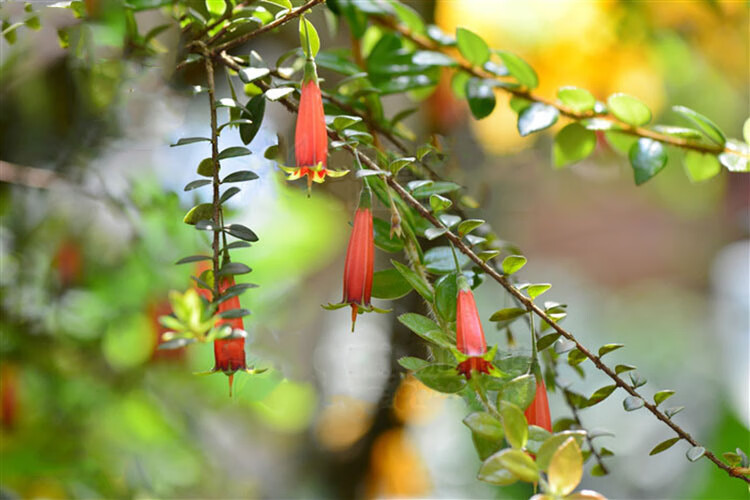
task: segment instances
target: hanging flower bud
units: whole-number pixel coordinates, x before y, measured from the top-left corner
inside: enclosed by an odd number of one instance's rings
[[[233,376],[236,371],[246,371],[245,340],[244,336],[239,336],[235,337],[219,339],[214,341],[214,345],[215,365],[212,371],[221,371],[229,377],[229,382],[230,398],[232,389]],[[218,314],[240,308],[239,296],[235,296],[221,302],[218,307]],[[234,330],[244,330],[244,327],[242,318],[232,318],[230,319],[220,319],[216,322],[216,326],[229,325]],[[220,280],[220,293],[222,294],[230,287],[235,285],[234,277],[227,277]]]
[[[16,366],[5,362],[0,370],[0,426],[7,431],[11,431],[15,428],[18,414],[18,379]]]
[[[469,357],[460,362],[456,369],[470,380],[472,371],[484,373],[489,373],[492,368],[491,363],[484,358],[487,353],[487,347],[481,323],[473,294],[467,280],[462,274],[457,278],[458,290],[456,317],[456,338],[458,351]]]
[[[543,428],[552,433],[551,420],[546,388],[542,377],[537,375],[536,380],[536,392],[533,401],[525,411],[525,416],[529,425],[535,425]]]
[[[359,205],[354,218],[353,228],[348,245],[345,266],[343,284],[343,303],[351,304],[352,312],[352,331],[353,331],[359,307],[371,308],[371,294],[373,278],[374,254],[374,240],[373,221],[369,188],[365,187],[362,192]]]
[[[312,58],[308,57],[300,90],[301,94],[295,133],[295,146],[296,168],[283,168],[289,175],[287,180],[294,180],[307,176],[308,190],[312,188],[312,182],[320,183],[324,182],[326,176],[337,177],[345,175],[349,171],[336,171],[327,169],[327,158],[328,152],[327,133],[322,98],[317,76],[315,64]]]

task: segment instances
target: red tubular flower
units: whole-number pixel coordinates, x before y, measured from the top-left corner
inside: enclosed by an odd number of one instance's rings
[[[301,92],[295,134],[295,146],[296,168],[283,168],[289,173],[288,180],[295,180],[307,176],[308,190],[312,187],[312,182],[321,183],[325,181],[326,176],[338,177],[346,174],[348,171],[327,170],[327,158],[328,148],[326,124],[321,92],[318,82],[314,61],[308,58],[301,86]]]
[[[456,317],[456,337],[458,351],[470,357],[459,364],[456,369],[470,380],[472,371],[484,373],[489,373],[492,366],[490,362],[483,358],[487,351],[486,341],[473,294],[465,277],[461,275],[458,279],[458,290]]]
[[[355,214],[352,233],[348,244],[343,281],[343,302],[352,305],[352,330],[353,332],[359,307],[369,308],[370,306],[373,277],[374,255],[374,242],[373,221],[369,198],[369,191],[365,189],[360,205]]]
[[[12,364],[5,363],[0,371],[0,397],[1,401],[0,410],[0,424],[6,431],[11,431],[15,428],[18,412],[18,396],[17,392],[18,378],[16,368]]]
[[[537,375],[536,386],[536,392],[533,401],[525,411],[525,416],[529,425],[535,425],[543,428],[552,433],[551,420],[546,388],[543,379]]]
[[[232,388],[233,376],[235,372],[239,370],[243,371],[247,370],[245,352],[245,341],[244,337],[237,337],[235,338],[227,338],[215,340],[214,345],[215,365],[212,371],[221,371],[229,377],[229,382],[230,398]],[[218,307],[218,313],[240,308],[239,296],[234,296],[220,303]],[[244,327],[242,318],[234,318],[232,319],[220,319],[216,322],[216,326],[229,325],[234,329],[244,330]],[[220,293],[224,293],[225,290],[235,284],[233,277],[221,278],[220,285]]]

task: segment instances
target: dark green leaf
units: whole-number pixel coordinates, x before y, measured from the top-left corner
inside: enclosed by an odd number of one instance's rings
[[[551,333],[540,338],[537,342],[537,350],[541,351],[549,347],[560,337],[560,333]]]
[[[624,364],[619,364],[615,366],[615,371],[618,375],[625,372],[631,371],[636,369],[636,367],[632,365]]]
[[[477,78],[470,78],[466,83],[465,92],[472,115],[478,120],[487,117],[494,110],[496,103],[496,99],[494,91],[494,86],[491,81],[484,80]]]
[[[481,219],[468,219],[459,223],[458,228],[458,234],[462,237],[470,233],[475,229],[485,223],[485,221]]]
[[[436,282],[435,289],[435,304],[437,312],[443,320],[449,323],[455,321],[456,317],[457,285],[456,280],[457,274],[453,272],[443,276]]]
[[[667,162],[667,155],[661,143],[647,138],[640,138],[631,148],[629,152],[629,159],[634,171],[635,181],[637,185],[641,185],[655,175],[665,167]]]
[[[236,262],[229,262],[223,266],[219,271],[219,275],[225,276],[228,275],[235,275],[246,274],[252,271],[250,267],[242,263]]]
[[[245,108],[247,112],[243,111],[242,118],[249,119],[252,123],[244,125],[240,125],[239,129],[242,142],[247,145],[251,142],[259,130],[263,120],[266,102],[265,97],[261,94],[253,97],[247,103]]]
[[[609,385],[600,388],[593,393],[591,397],[588,398],[586,405],[588,407],[597,404],[605,399],[611,395],[613,391],[617,388],[617,385]]]
[[[246,156],[251,154],[250,150],[244,147],[234,146],[235,147],[230,147],[223,150],[219,153],[218,158],[220,160],[236,157]]]
[[[198,174],[205,177],[213,177],[213,158],[204,158],[199,164],[197,171]]]
[[[443,246],[439,247],[434,247],[428,250],[424,255],[424,263],[425,267],[429,272],[437,274],[445,274],[455,270],[455,263],[451,247]],[[456,252],[458,263],[461,269],[470,263],[469,258],[462,253]]]
[[[225,177],[221,182],[226,183],[240,182],[252,180],[259,178],[257,174],[251,171],[238,171],[230,174]]]
[[[229,199],[236,194],[240,192],[240,188],[235,187],[231,187],[225,191],[221,196],[220,199],[220,203],[224,203]]]
[[[211,180],[205,179],[200,179],[191,182],[186,185],[184,189],[186,192],[211,183]]]
[[[463,389],[466,385],[466,381],[463,376],[459,375],[454,366],[446,364],[433,364],[420,369],[414,373],[415,377],[428,387],[439,392],[448,393],[456,393]]]
[[[398,271],[409,283],[427,302],[432,303],[433,301],[433,295],[428,284],[416,273],[412,269],[397,261],[391,260],[392,264]]]
[[[516,307],[512,307],[499,310],[492,314],[489,321],[498,322],[498,328],[503,328],[509,325],[518,318],[524,315],[527,311],[521,308]]]
[[[234,319],[243,317],[252,314],[248,309],[240,308],[235,308],[219,313],[219,317],[226,319]]]
[[[572,366],[577,366],[588,358],[581,352],[577,349],[570,351],[568,355],[568,364]]]
[[[170,147],[174,147],[179,146],[191,144],[199,142],[211,142],[211,139],[203,137],[189,137],[187,138],[183,138],[179,139],[176,143],[170,145]]]
[[[434,194],[445,194],[460,189],[460,185],[452,182],[442,181],[435,182],[427,181],[427,182],[413,189],[412,194],[417,199],[427,198]]]
[[[186,263],[190,263],[207,260],[211,260],[212,258],[211,256],[199,255],[193,255],[195,256],[191,256],[183,258],[179,260],[174,264],[177,265],[184,264]]]
[[[225,227],[225,231],[229,234],[237,238],[241,239],[245,241],[253,242],[258,241],[257,235],[249,228],[243,225],[239,224],[231,224]]]
[[[376,298],[394,300],[402,297],[406,295],[412,290],[411,286],[396,269],[387,269],[373,273],[372,296]]]
[[[427,361],[414,357],[403,357],[398,360],[399,365],[408,370],[412,371],[416,371],[425,367],[431,364]]]

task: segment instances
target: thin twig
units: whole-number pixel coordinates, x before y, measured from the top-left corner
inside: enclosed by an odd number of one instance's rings
[[[674,431],[677,435],[695,447],[701,446],[690,434],[674,422],[628,384],[617,374],[577,340],[574,335],[562,327],[532,300],[521,293],[509,280],[481,258],[455,234],[451,231],[417,200],[390,175],[379,167],[377,163],[368,157],[357,152],[356,148],[350,145],[335,130],[328,130],[328,134],[331,139],[343,142],[343,148],[356,157],[369,169],[382,172],[385,182],[408,204],[423,218],[431,223],[434,227],[444,229],[443,235],[449,240],[465,255],[495,281],[508,291],[526,309],[548,323],[557,333],[574,343],[575,347],[586,357],[592,361],[597,369],[603,372],[628,394],[643,401],[645,408]],[[718,467],[727,472],[730,476],[739,478],[750,485],[750,478],[744,476],[734,468],[722,462],[711,452],[706,450],[704,455]],[[222,62],[236,71],[242,68],[224,53],[219,56]],[[285,97],[278,101],[292,113],[297,113],[297,106]],[[269,88],[264,82],[257,82],[264,91]]]
[[[665,144],[709,154],[717,155],[725,152],[744,157],[750,158],[750,154],[746,154],[739,151],[716,145],[709,145],[697,143],[686,139],[656,132],[647,128],[631,126],[619,120],[611,114],[598,114],[592,111],[579,112],[554,100],[545,98],[525,90],[504,86],[496,88],[507,93],[530,101],[544,104],[556,108],[560,114],[577,121],[589,118],[595,118],[610,122],[617,127],[617,131],[630,135],[654,140]],[[393,19],[382,16],[369,16],[373,21],[400,34],[421,48],[427,50],[440,52],[455,58],[460,69],[478,78],[498,80],[507,83],[505,79],[497,75],[484,71],[461,58],[455,57],[451,50],[438,44],[427,38],[413,32],[407,27],[397,23]]]

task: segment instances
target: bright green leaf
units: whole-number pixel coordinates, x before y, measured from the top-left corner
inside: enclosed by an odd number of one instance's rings
[[[607,105],[614,116],[623,122],[636,127],[647,124],[651,119],[652,115],[648,106],[638,99],[629,95],[621,93],[617,93],[610,96],[607,101]]]
[[[592,130],[588,130],[577,123],[570,123],[558,132],[555,138],[553,148],[553,163],[556,168],[562,168],[586,158],[594,151],[596,144],[596,134]]]
[[[632,166],[636,185],[641,185],[659,172],[666,166],[667,160],[667,155],[661,143],[647,138],[640,138],[631,148],[629,152],[629,159]]]

